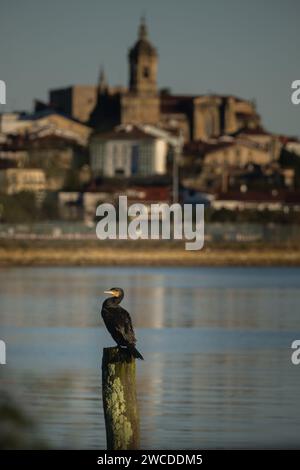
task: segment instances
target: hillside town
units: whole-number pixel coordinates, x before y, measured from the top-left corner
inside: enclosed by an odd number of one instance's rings
[[[130,200],[149,204],[156,202],[202,203],[206,205],[213,220],[236,220],[240,217],[251,220],[253,213],[273,217],[289,217],[300,222],[300,140],[296,137],[274,134],[266,129],[254,102],[239,97],[210,94],[189,95],[173,94],[170,89],[157,89],[158,52],[150,40],[146,23],[143,18],[139,26],[137,40],[128,52],[129,78],[127,87],[109,85],[102,67],[97,85],[73,85],[66,88],[49,90],[48,102],[34,101],[33,112],[10,112],[0,114],[0,222],[24,222],[33,220],[37,213],[40,220],[57,220],[91,222],[95,220],[96,206],[102,202],[115,202],[121,192]]]

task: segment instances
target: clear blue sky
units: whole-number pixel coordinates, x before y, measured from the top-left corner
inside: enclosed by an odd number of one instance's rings
[[[110,84],[127,84],[127,51],[136,38],[137,28],[141,14],[146,13],[151,40],[158,49],[160,59],[158,79],[160,87],[170,86],[174,93],[205,93],[210,91],[223,94],[234,94],[251,99],[255,98],[266,128],[272,131],[300,135],[300,106],[291,105],[291,82],[300,78],[300,0],[123,0],[0,0],[0,79],[5,80],[7,85],[7,110],[18,109],[31,109],[33,97],[46,100],[48,88],[62,87],[72,84],[92,84],[97,80],[100,64],[104,64]]]

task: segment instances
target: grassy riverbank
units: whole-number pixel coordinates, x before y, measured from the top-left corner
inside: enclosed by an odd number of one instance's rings
[[[78,266],[178,266],[300,266],[300,248],[296,245],[276,245],[253,243],[244,244],[240,243],[233,243],[209,245],[199,251],[185,251],[183,242],[167,242],[139,241],[135,242],[129,241],[102,242],[89,240],[85,241],[80,240],[74,241],[29,241],[1,240],[0,245],[0,267],[15,266],[59,266],[63,265]]]

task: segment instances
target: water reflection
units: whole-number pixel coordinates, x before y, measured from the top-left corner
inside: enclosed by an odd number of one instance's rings
[[[27,326],[67,326],[86,327],[102,325],[99,321],[99,313],[105,288],[118,284],[125,289],[124,305],[130,310],[138,327],[149,328],[211,326],[234,328],[284,329],[293,329],[299,326],[297,311],[300,303],[299,268],[290,268],[277,270],[272,268],[215,268],[161,269],[126,268],[86,269],[76,268],[24,268],[0,271],[1,325]],[[282,316],[282,312],[289,313]]]
[[[296,337],[300,338],[300,269],[260,268],[161,269],[93,268],[13,268],[0,271],[1,337],[7,344],[8,365],[1,368],[1,388],[35,424],[27,432],[32,447],[38,448],[41,444],[58,448],[105,448],[105,436],[102,409],[100,372],[102,348],[111,345],[111,338],[103,328],[99,318],[103,290],[114,285],[121,285],[127,294],[124,305],[131,311],[138,329],[139,347],[147,361],[138,364],[138,393],[141,410],[142,444],[144,448],[250,447],[299,446],[300,412],[297,398],[300,385],[300,372],[290,361],[290,344]],[[17,442],[19,447],[28,447],[28,443]]]

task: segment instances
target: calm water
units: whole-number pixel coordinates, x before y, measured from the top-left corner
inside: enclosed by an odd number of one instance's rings
[[[138,346],[146,360],[138,363],[137,380],[141,420],[141,443],[143,448],[203,448],[300,446],[300,368],[291,364],[291,341],[300,338],[300,269],[294,268],[13,268],[0,271],[1,338],[7,343],[7,365],[0,368],[1,386],[36,423],[27,436],[33,447],[39,438],[54,448],[106,448],[101,396],[101,349],[114,343],[104,329],[100,315],[104,289],[113,286],[124,287],[126,295],[123,304],[131,313],[137,330]]]

